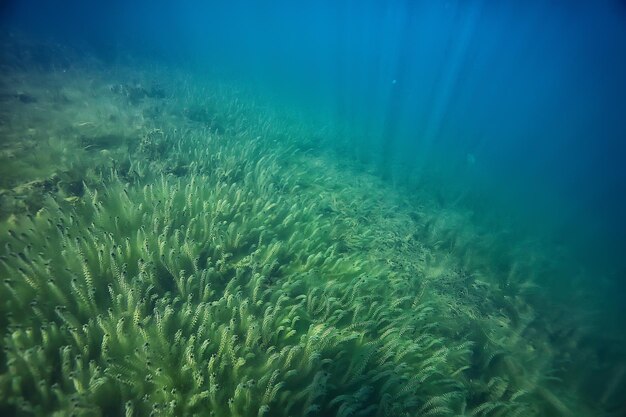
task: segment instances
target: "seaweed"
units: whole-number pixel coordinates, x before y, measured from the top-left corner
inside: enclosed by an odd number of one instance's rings
[[[453,416],[590,415],[611,409],[622,391],[623,370],[610,371],[599,353],[615,362],[622,352],[617,341],[603,353],[591,348],[577,322],[558,319],[537,293],[536,272],[545,268],[540,248],[523,247],[523,256],[506,250],[497,236],[472,224],[473,213],[459,207],[445,208],[432,194],[417,189],[409,199],[358,165],[342,160],[319,143],[311,153],[308,141],[334,140],[305,123],[270,114],[232,88],[205,88],[201,80],[184,80],[192,87],[175,100],[163,100],[148,122],[143,117],[151,99],[163,99],[165,92],[103,78],[83,100],[41,101],[40,105],[65,105],[77,117],[66,118],[50,110],[46,140],[6,160],[19,168],[13,185],[0,193],[5,214],[0,227],[3,250],[0,254],[0,411],[3,415],[216,416]],[[608,379],[598,391],[603,403],[596,406],[582,394],[580,381],[599,368]],[[24,169],[29,154],[43,166],[34,173]],[[28,120],[32,113],[8,113],[16,120]],[[85,100],[93,100],[89,111],[76,107]],[[9,208],[11,198],[24,202]]]

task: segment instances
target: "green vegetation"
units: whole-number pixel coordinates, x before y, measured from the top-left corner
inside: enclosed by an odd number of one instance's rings
[[[472,227],[470,213],[440,207],[426,194],[404,198],[371,175],[324,151],[324,145],[312,142],[321,135],[303,123],[270,114],[229,88],[153,73],[141,75],[167,81],[163,89],[116,81],[127,75],[90,69],[90,78],[75,69],[71,75],[26,73],[21,80],[26,88],[33,79],[52,86],[22,107],[2,113],[13,122],[3,127],[3,184],[0,308],[0,415],[38,416],[547,416],[594,415],[579,392],[585,372],[571,372],[571,363],[588,357],[578,342],[584,335],[561,326],[544,312],[532,276],[537,270],[540,248],[505,255],[497,249],[497,237]],[[29,128],[31,147],[26,151],[19,139]]]

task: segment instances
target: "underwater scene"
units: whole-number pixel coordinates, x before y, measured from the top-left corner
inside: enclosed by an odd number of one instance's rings
[[[109,417],[126,416],[307,417],[615,417],[626,416],[626,68],[626,4],[622,1],[303,1],[102,2],[15,0],[0,5],[0,416]]]

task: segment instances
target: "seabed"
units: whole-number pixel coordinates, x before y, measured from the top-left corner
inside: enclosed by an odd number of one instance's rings
[[[425,189],[403,194],[361,165],[337,154],[329,143],[338,140],[321,127],[266,103],[234,85],[146,65],[108,65],[54,45],[21,45],[6,48],[0,84],[0,278],[0,415],[9,416],[600,416],[616,399],[618,381],[605,380],[595,396],[587,394],[589,369],[607,369],[606,363],[586,344],[586,331],[543,299],[537,278],[546,259],[541,245],[503,248],[500,234],[475,225],[471,211],[443,205]]]

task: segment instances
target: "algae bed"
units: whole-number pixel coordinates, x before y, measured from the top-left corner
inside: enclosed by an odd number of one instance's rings
[[[387,184],[367,166],[332,150],[341,138],[323,126],[265,101],[235,85],[178,71],[138,65],[107,65],[56,45],[23,44],[5,44],[0,86],[0,277],[0,415],[12,416],[623,416],[623,341],[587,325],[584,314],[563,302],[547,299],[542,292],[542,278],[553,271],[555,251],[540,242],[506,242],[506,234],[477,222],[469,208],[442,203],[429,187],[407,190]]]

